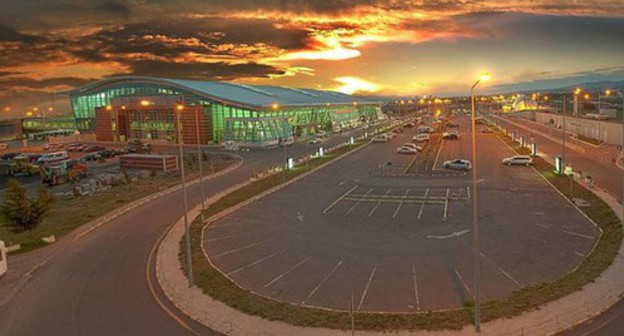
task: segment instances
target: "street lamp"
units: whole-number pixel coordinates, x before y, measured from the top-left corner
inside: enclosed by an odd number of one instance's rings
[[[185,234],[186,255],[189,287],[192,287],[194,283],[193,278],[192,262],[191,258],[190,235],[188,216],[188,200],[185,177],[184,162],[183,140],[182,135],[181,119],[181,115],[184,109],[184,105],[177,105],[176,108],[177,118],[178,140],[180,160],[181,178],[182,182],[184,214]]]
[[[471,119],[472,141],[472,166],[473,205],[473,220],[474,256],[473,256],[475,284],[475,327],[477,332],[480,332],[480,268],[479,261],[480,257],[479,238],[478,215],[478,198],[477,175],[477,158],[476,135],[475,89],[479,83],[486,81],[490,79],[489,73],[482,73],[477,80],[471,87]]]

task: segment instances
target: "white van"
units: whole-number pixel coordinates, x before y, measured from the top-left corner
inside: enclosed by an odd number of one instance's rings
[[[420,134],[416,134],[412,139],[413,141],[420,142],[425,142],[430,140],[430,135],[427,133],[418,133]]]
[[[42,156],[37,159],[36,163],[39,164],[56,161],[68,159],[69,156],[67,151],[58,151],[60,152],[55,152],[43,154]]]

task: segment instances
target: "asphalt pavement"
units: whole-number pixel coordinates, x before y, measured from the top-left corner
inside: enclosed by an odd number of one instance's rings
[[[198,334],[213,335],[213,332],[189,319],[175,309],[155,286],[150,287],[149,279],[154,280],[153,274],[147,274],[146,265],[153,247],[165,231],[183,215],[182,192],[177,191],[148,202],[114,219],[87,235],[75,240],[76,235],[70,234],[53,245],[26,255],[9,257],[10,273],[0,279],[0,308],[4,313],[0,315],[0,335],[185,335]],[[316,146],[305,143],[299,143],[283,149],[255,150],[242,153],[246,163],[231,173],[206,181],[205,186],[207,198],[247,180],[258,170],[282,164],[284,155],[298,157],[314,153]],[[188,189],[189,203],[192,207],[200,202],[200,185],[196,184]],[[346,141],[352,134],[361,134],[364,130],[355,130],[324,141],[327,146]],[[167,311],[158,304],[160,300]]]

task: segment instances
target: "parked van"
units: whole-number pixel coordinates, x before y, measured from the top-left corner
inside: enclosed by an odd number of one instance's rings
[[[37,159],[36,163],[39,164],[55,161],[68,159],[69,158],[68,153],[67,151],[59,151],[57,152],[47,153],[42,155]]]
[[[427,133],[418,133],[420,134],[416,134],[412,139],[413,141],[420,142],[425,142],[430,140],[430,135]]]

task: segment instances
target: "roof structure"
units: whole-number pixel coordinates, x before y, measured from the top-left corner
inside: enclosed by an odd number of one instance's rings
[[[248,85],[235,83],[173,79],[139,76],[121,76],[108,78],[94,82],[68,92],[71,95],[88,94],[108,87],[122,84],[135,83],[163,85],[191,92],[207,99],[219,101],[228,104],[246,106],[257,108],[268,108],[276,104],[280,106],[307,106],[333,104],[363,104],[380,103],[378,99],[350,95],[334,91],[324,91],[320,90],[292,88],[264,85]]]

